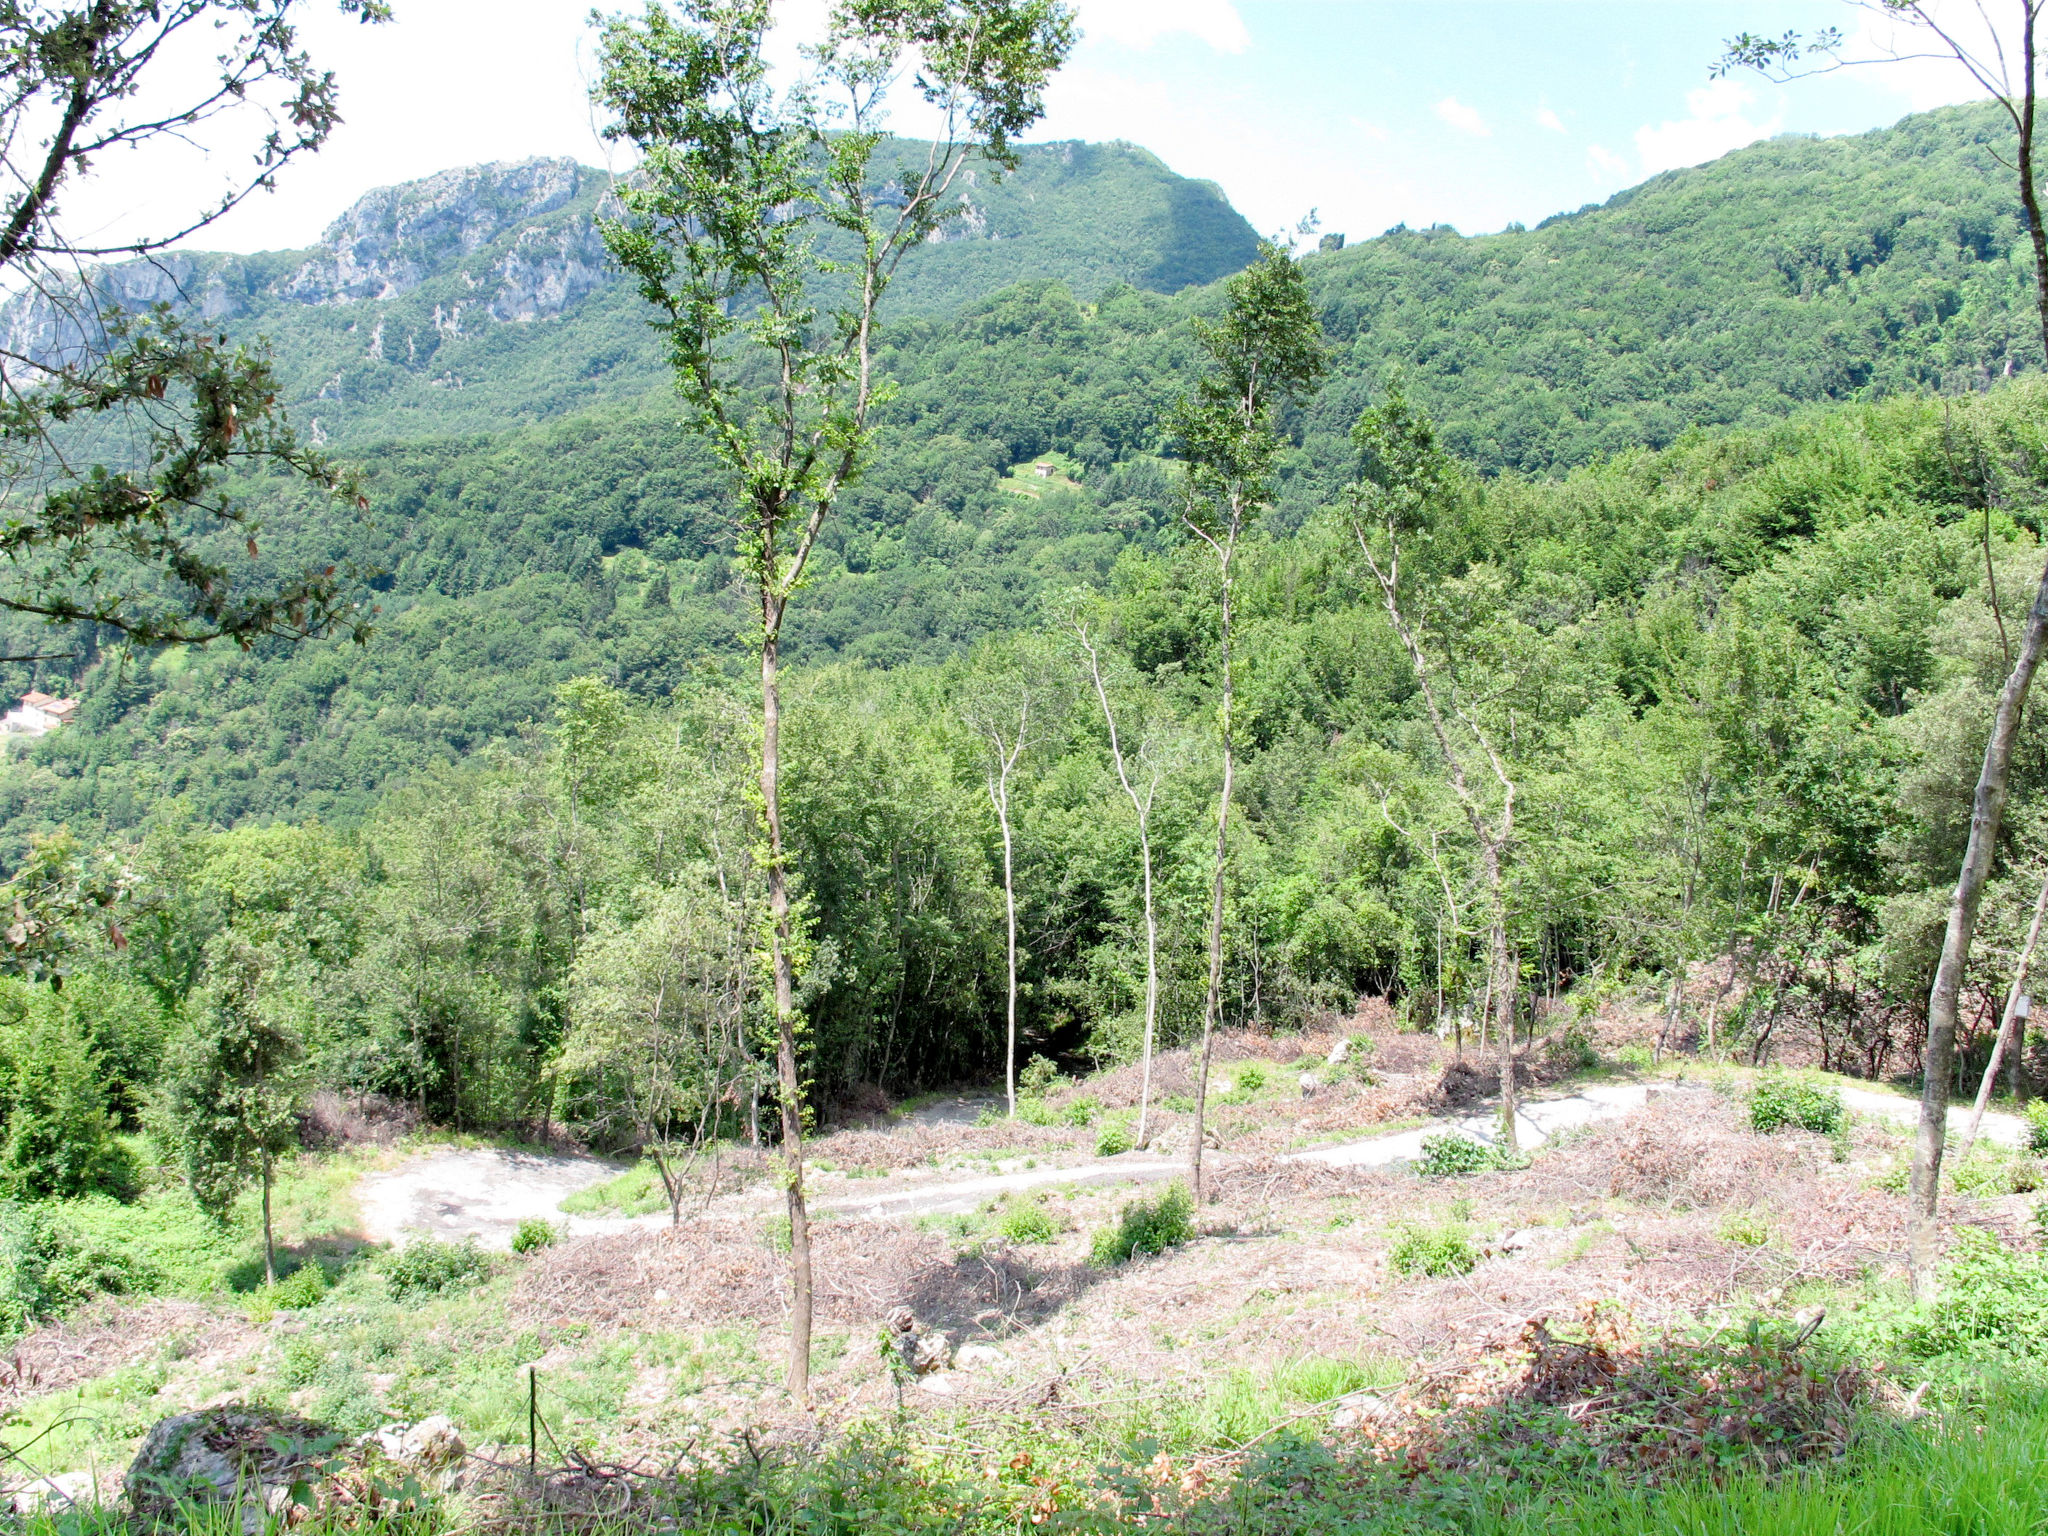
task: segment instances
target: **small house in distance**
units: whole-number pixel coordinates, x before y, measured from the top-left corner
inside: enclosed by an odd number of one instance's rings
[[[1053,476],[1056,470],[1056,465],[1049,461],[1041,461],[1034,464],[1033,469],[1038,478],[1049,478]]]
[[[25,735],[38,737],[72,721],[79,707],[79,700],[75,698],[58,698],[36,690],[32,690],[23,696],[19,704],[0,718],[0,731],[8,735]]]

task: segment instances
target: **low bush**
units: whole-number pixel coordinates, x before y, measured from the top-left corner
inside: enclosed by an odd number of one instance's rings
[[[301,1265],[268,1289],[273,1305],[282,1310],[304,1310],[317,1305],[325,1298],[328,1288],[324,1271],[320,1264],[308,1262]]]
[[[143,1254],[114,1241],[88,1223],[72,1221],[73,1209],[91,1202],[59,1202],[26,1205],[0,1199],[0,1334],[16,1334],[99,1295],[145,1294],[161,1288],[164,1276]]]
[[[1192,1095],[1181,1093],[1165,1095],[1160,1102],[1163,1109],[1176,1114],[1192,1114],[1197,1106]]]
[[[1950,1359],[1974,1372],[1980,1364],[2015,1358],[2038,1360],[2048,1357],[2048,1255],[2008,1248],[1995,1235],[1978,1227],[1958,1227],[1951,1255],[1943,1271],[1938,1302],[1929,1305],[1879,1302],[1865,1308],[1856,1323],[1872,1353],[1901,1354],[1923,1362]]]
[[[1060,1115],[1068,1125],[1079,1128],[1088,1126],[1094,1119],[1100,1107],[1095,1098],[1081,1097],[1073,1100],[1063,1107]]]
[[[1095,1145],[1096,1156],[1107,1157],[1116,1156],[1131,1150],[1135,1144],[1133,1128],[1127,1119],[1121,1117],[1106,1121],[1099,1130]]]
[[[1016,1119],[1025,1124],[1041,1127],[1050,1127],[1060,1123],[1061,1117],[1058,1111],[1042,1097],[1025,1097],[1020,1094],[1016,1108]]]
[[[1031,1245],[1052,1242],[1057,1235],[1058,1225],[1042,1200],[1026,1199],[1012,1199],[1003,1206],[996,1220],[996,1231],[1002,1238],[1015,1245]]]
[[[1845,1130],[1846,1118],[1841,1096],[1837,1090],[1784,1077],[1765,1077],[1758,1082],[1750,1100],[1749,1113],[1751,1129],[1762,1134],[1788,1128],[1802,1129],[1822,1136],[1838,1136]]]
[[[1546,1065],[1553,1073],[1566,1074],[1590,1071],[1599,1065],[1599,1058],[1593,1042],[1592,1032],[1586,1023],[1575,1020],[1552,1032],[1545,1042],[1544,1051]]]
[[[1108,1268],[1123,1264],[1136,1254],[1156,1254],[1189,1241],[1194,1237],[1194,1203],[1186,1187],[1176,1181],[1155,1197],[1124,1205],[1117,1225],[1096,1232],[1090,1258],[1097,1267]]]
[[[1407,1227],[1399,1233],[1388,1254],[1388,1266],[1393,1273],[1403,1276],[1449,1277],[1467,1273],[1477,1266],[1479,1256],[1462,1224],[1449,1223],[1433,1227]]]
[[[1029,1059],[1018,1075],[1017,1086],[1019,1097],[1043,1098],[1058,1080],[1058,1069],[1054,1062],[1040,1054]]]
[[[1763,1247],[1769,1243],[1770,1229],[1767,1222],[1756,1213],[1740,1212],[1727,1215],[1720,1224],[1719,1233],[1723,1240],[1747,1247]]]
[[[539,1217],[529,1217],[522,1219],[511,1242],[512,1251],[521,1255],[536,1252],[551,1246],[558,1241],[560,1234],[554,1225]]]
[[[1503,1149],[1454,1132],[1447,1132],[1425,1138],[1416,1165],[1417,1171],[1424,1176],[1443,1177],[1502,1170],[1515,1166],[1515,1161]]]
[[[490,1276],[490,1260],[471,1236],[460,1243],[447,1243],[426,1239],[417,1240],[389,1254],[382,1267],[386,1285],[394,1300],[421,1297],[474,1286]]]
[[[2027,1106],[2026,1117],[2027,1150],[2034,1155],[2048,1155],[2048,1100],[2037,1100]]]

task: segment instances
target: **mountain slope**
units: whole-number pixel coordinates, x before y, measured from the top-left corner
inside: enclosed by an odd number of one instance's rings
[[[1998,162],[2012,136],[1999,111],[1988,104],[1908,117],[1893,128],[1832,140],[1780,137],[1700,167],[1666,173],[1597,206],[1527,230],[1468,239],[1448,230],[1397,231],[1309,263],[1342,374],[1370,381],[1398,368],[1441,417],[1460,453],[1488,467],[1544,471],[1638,444],[1659,446],[1693,425],[1757,424],[1808,402],[1920,389],[1965,390],[2043,364],[2032,296],[2032,264],[2010,171]],[[1350,388],[1325,397],[1339,419],[1355,414],[1359,392]]]
[[[239,335],[269,337],[296,414],[332,441],[358,442],[491,430],[666,391],[667,379],[637,296],[614,269],[594,223],[609,185],[608,175],[564,159],[465,167],[364,195],[311,250],[242,256],[177,253],[109,268],[101,280],[110,299],[133,310],[158,302],[182,303]],[[1120,283],[1164,293],[1215,280],[1251,260],[1257,237],[1214,184],[1182,178],[1135,145],[1068,143],[1024,147],[1017,171],[998,179],[986,166],[964,171],[966,215],[907,258],[887,305],[895,317],[950,311],[1020,280],[1057,276],[1085,299]],[[69,342],[58,311],[35,301],[11,305],[0,320],[15,351],[48,355]],[[895,157],[916,157],[924,146],[897,140],[878,150],[877,171],[885,182]]]
[[[722,481],[646,362],[643,319],[614,281],[579,278],[562,245],[595,192],[581,181],[555,205],[542,167],[523,191],[480,173],[468,206],[429,184],[351,214],[362,232],[314,257],[246,258],[247,288],[220,287],[271,328],[292,367],[340,336],[356,358],[313,413],[362,439],[378,515],[369,529],[280,503],[263,554],[288,566],[352,551],[387,569],[380,632],[365,651],[326,645],[166,658],[127,679],[62,665],[6,671],[11,686],[83,687],[87,719],[0,768],[0,826],[9,840],[62,819],[129,824],[159,795],[186,794],[203,817],[359,815],[396,776],[464,754],[546,715],[560,680],[596,671],[641,694],[667,693],[704,665],[736,662],[749,619],[727,555]],[[1332,381],[1304,419],[1268,529],[1284,537],[1330,500],[1349,473],[1348,429],[1373,389],[1397,370],[1437,413],[1458,450],[1493,470],[1544,471],[1727,423],[1770,424],[1805,406],[1906,390],[1971,387],[2040,369],[2027,264],[1988,113],[1956,108],[1853,139],[1765,143],[1534,229],[1483,237],[1402,231],[1306,262],[1337,355]],[[1061,261],[1060,220],[1114,201],[1088,190],[1142,162],[1128,149],[1095,158],[1042,155],[1007,188],[1048,221],[1046,234],[922,251],[925,312],[901,315],[885,333],[884,369],[898,385],[878,460],[845,500],[788,630],[792,661],[930,662],[1030,618],[1042,592],[1105,580],[1128,549],[1165,551],[1179,538],[1161,420],[1195,366],[1189,320],[1221,302],[1213,285],[1168,295],[1109,282],[1115,271],[1157,271],[1170,223],[1142,219],[1114,237],[1131,248],[1120,270],[1103,229],[1074,245],[1072,284],[1041,277],[977,294],[998,258],[1025,269]],[[434,353],[395,359],[398,320],[440,307]],[[1042,485],[1006,472],[1050,453],[1067,473]],[[384,376],[360,356],[384,317]],[[492,426],[467,437],[435,433],[450,422]]]

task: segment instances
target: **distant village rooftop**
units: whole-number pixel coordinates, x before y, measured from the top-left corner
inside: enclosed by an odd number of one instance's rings
[[[0,732],[10,735],[40,736],[74,720],[80,701],[75,698],[59,698],[34,689],[23,696],[18,705],[0,718]]]

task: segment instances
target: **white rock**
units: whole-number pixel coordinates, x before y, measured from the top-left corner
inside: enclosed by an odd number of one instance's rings
[[[387,1426],[377,1431],[377,1440],[385,1455],[397,1463],[428,1467],[445,1466],[461,1459],[466,1453],[466,1447],[452,1421],[444,1415],[433,1415],[410,1426],[399,1425]]]
[[[1001,1350],[993,1346],[979,1343],[968,1343],[960,1346],[954,1356],[955,1366],[962,1369],[995,1368],[1008,1363],[1008,1356]]]
[[[1351,1040],[1347,1037],[1341,1037],[1327,1054],[1325,1064],[1333,1068],[1342,1064],[1347,1058],[1351,1049]]]
[[[1512,1253],[1526,1250],[1531,1244],[1531,1235],[1526,1229],[1518,1229],[1510,1233],[1499,1242],[1499,1250],[1504,1253]]]
[[[955,1395],[958,1389],[956,1380],[951,1372],[940,1371],[920,1377],[917,1383],[923,1390],[941,1396]]]
[[[1311,1097],[1321,1085],[1320,1078],[1313,1072],[1302,1072],[1298,1079],[1301,1096],[1305,1098]]]
[[[68,1472],[40,1478],[14,1491],[11,1497],[11,1506],[16,1513],[25,1514],[56,1511],[98,1503],[97,1491],[92,1475],[87,1472]]]

